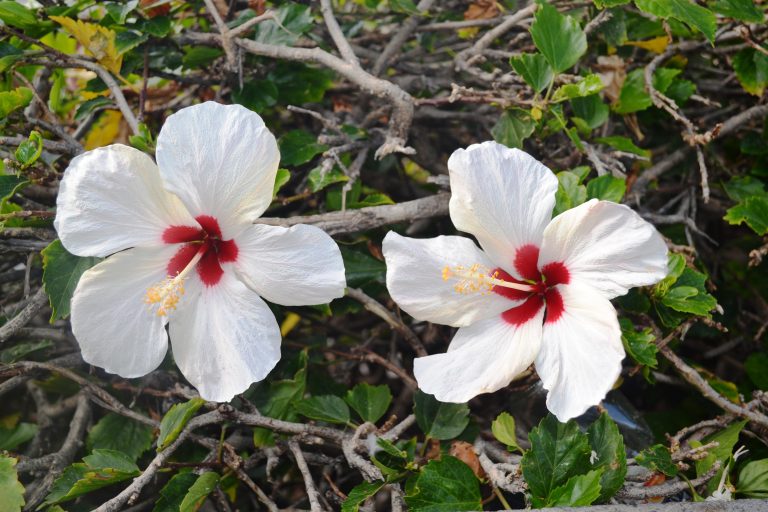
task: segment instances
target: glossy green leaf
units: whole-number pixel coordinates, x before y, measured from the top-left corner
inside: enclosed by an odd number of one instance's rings
[[[279,168],[277,171],[273,188],[273,197],[276,197],[281,188],[289,181],[291,177],[291,173],[286,169]]]
[[[36,131],[32,131],[29,136],[28,140],[22,142],[17,149],[14,154],[15,157],[23,169],[28,167],[35,163],[41,155],[43,147],[43,140],[40,134]]]
[[[717,27],[715,15],[708,9],[688,0],[635,0],[635,3],[640,10],[664,19],[672,18],[682,22],[702,32],[711,43],[714,43],[715,32]]]
[[[433,439],[445,440],[454,438],[463,432],[469,422],[469,407],[465,404],[439,402],[434,396],[418,391],[414,397],[416,421],[424,434]]]
[[[188,422],[205,402],[202,398],[193,398],[187,402],[176,404],[172,406],[164,416],[161,421],[158,439],[157,443],[159,452],[164,449],[177,439]]]
[[[513,68],[535,92],[540,92],[548,86],[552,80],[554,76],[552,69],[544,56],[538,53],[534,54],[528,54],[524,53],[510,58],[510,63]]]
[[[345,401],[357,412],[364,421],[375,423],[385,414],[392,400],[392,395],[387,385],[372,386],[367,383],[361,383],[356,385],[353,389],[348,391],[345,397]]]
[[[217,487],[220,479],[219,475],[214,472],[210,471],[202,474],[196,480],[190,487],[180,505],[179,512],[195,512],[200,509],[210,493]]]
[[[586,186],[587,199],[596,199],[620,203],[626,191],[626,183],[625,179],[615,177],[609,174],[594,178],[589,181]]]
[[[574,66],[587,49],[587,43],[586,36],[579,24],[573,17],[559,13],[557,9],[548,3],[542,3],[536,13],[530,30],[533,41],[537,48],[546,58],[555,73],[560,73]]]
[[[574,84],[566,84],[556,89],[552,97],[552,101],[556,102],[561,101],[589,96],[597,93],[603,89],[603,84],[599,76],[595,74],[590,74]]]
[[[25,490],[23,486],[19,481],[15,467],[17,459],[8,457],[0,456],[0,509],[4,512],[20,512],[25,504],[24,494]]]
[[[43,339],[38,341],[30,341],[17,343],[9,347],[0,350],[0,363],[9,364],[26,358],[31,354],[35,352],[53,347],[55,345],[53,341],[47,339]]]
[[[384,283],[386,268],[385,263],[365,253],[345,247],[341,247],[341,252],[345,267],[345,273],[348,286],[360,286],[367,283],[374,282]]]
[[[347,424],[350,420],[350,415],[349,408],[342,398],[332,395],[322,395],[308,398],[300,401],[295,404],[296,411],[300,414],[311,419],[332,423]]]
[[[763,459],[752,461],[744,465],[740,471],[736,488],[737,493],[747,498],[760,499],[768,499],[768,459]]]
[[[650,151],[639,147],[629,138],[620,136],[610,136],[608,137],[603,137],[595,139],[595,142],[607,145],[617,150],[628,153],[634,154],[648,158],[652,155]]]
[[[510,451],[523,451],[519,446],[516,435],[515,419],[509,414],[503,411],[492,423],[491,427],[493,435],[497,440],[506,445]]]
[[[0,451],[3,450],[12,451],[21,445],[29,441],[34,437],[38,430],[38,426],[33,423],[29,423],[21,422],[11,428],[0,427]]]
[[[179,512],[180,507],[190,488],[197,480],[197,475],[191,472],[175,474],[163,487],[159,492],[160,496],[151,512]]]
[[[765,14],[754,0],[717,0],[709,4],[710,9],[717,13],[730,18],[751,23],[759,23],[764,21]]]
[[[409,492],[404,496],[410,512],[477,511],[482,510],[479,482],[470,468],[458,459],[450,456],[443,456],[441,460],[433,460],[428,463],[415,478],[414,482],[408,486]]]
[[[716,474],[707,484],[708,491],[711,493],[717,489],[724,469],[729,463],[731,459],[731,455],[739,439],[739,435],[747,423],[747,420],[735,422],[724,429],[707,436],[700,440],[701,445],[713,442],[717,442],[719,446],[707,449],[707,456],[701,459],[695,461],[696,475],[699,477],[707,473],[712,467],[716,461],[720,461],[720,468]]]
[[[43,285],[48,296],[52,310],[51,322],[69,316],[71,299],[80,278],[84,272],[99,262],[100,258],[75,256],[65,250],[60,240],[55,240],[41,252],[43,259]]]
[[[0,92],[0,120],[9,116],[12,112],[25,107],[31,102],[33,95],[31,89],[24,87],[19,87],[13,90]]]
[[[15,194],[19,190],[28,183],[25,179],[14,175],[4,175],[0,174],[0,203],[4,202]]]
[[[727,210],[724,220],[734,225],[739,225],[745,222],[757,235],[765,235],[768,231],[768,197],[761,196],[749,197],[749,198]]]
[[[68,467],[54,483],[45,501],[49,505],[64,502],[105,487],[134,478],[142,473],[131,459],[123,453],[111,450],[94,450],[92,454],[83,458],[84,463],[75,463]]]
[[[645,449],[638,454],[635,459],[638,464],[651,470],[661,472],[668,476],[675,476],[680,472],[677,466],[672,460],[669,450],[664,445],[657,444]]]
[[[307,352],[303,351],[298,354],[295,371],[290,378],[270,381],[266,389],[259,389],[259,393],[254,396],[253,400],[258,409],[263,415],[273,418],[287,420],[296,420],[296,411],[292,405],[303,397],[306,387]],[[274,435],[272,431],[264,428],[254,428],[254,444],[258,447],[274,444]]]
[[[600,497],[601,491],[601,485],[600,481],[605,469],[601,468],[589,472],[583,475],[577,475],[572,477],[563,485],[553,490],[546,507],[581,507],[590,505]]]
[[[658,349],[654,342],[655,338],[650,328],[647,328],[642,331],[636,331],[631,321],[622,317],[620,321],[622,332],[622,341],[627,352],[637,363],[653,368],[657,368],[658,362],[656,356]]]
[[[751,48],[747,48],[742,50],[735,55],[732,60],[733,67],[737,77],[743,88],[748,92],[756,96],[761,97],[768,83],[768,55]]]
[[[571,104],[574,114],[579,118],[584,120],[590,129],[595,129],[603,125],[608,119],[610,112],[608,105],[604,103],[599,94],[593,94],[585,97],[579,97],[571,99]]]
[[[548,414],[529,434],[531,447],[524,455],[521,462],[522,473],[529,487],[533,505],[539,508],[547,504],[553,491],[564,484],[573,476],[583,474],[590,470],[590,458],[591,448],[587,437],[572,420],[567,423],[560,423],[552,414]]]
[[[386,483],[378,480],[373,482],[363,482],[354,487],[348,494],[346,500],[342,503],[341,512],[358,512],[359,506],[365,502],[369,498],[375,495]]]
[[[107,449],[122,452],[135,461],[142,454],[151,447],[154,436],[152,427],[115,413],[108,413],[93,426],[88,434],[86,441],[86,446],[89,451],[97,449]]]
[[[274,19],[268,19],[256,25],[254,38],[257,42],[281,46],[291,46],[298,40],[300,36],[311,28],[314,22],[308,5],[303,5],[296,2],[284,2],[273,10],[274,15]]]
[[[317,192],[334,183],[347,182],[349,179],[340,168],[334,167],[327,171],[324,171],[322,167],[316,167],[310,171],[307,177],[307,181],[310,191]]]
[[[530,136],[534,131],[536,127],[536,123],[527,112],[516,109],[503,111],[497,122],[490,131],[495,141],[512,148],[522,148],[524,140]]]
[[[581,184],[581,180],[575,173],[568,171],[562,171],[557,174],[559,184],[556,194],[556,204],[553,213],[553,217],[585,202],[587,198],[587,191],[585,186]]]
[[[602,471],[599,477],[599,500],[606,503],[623,485],[627,471],[626,453],[623,438],[615,422],[604,411],[597,420],[591,424],[587,431],[589,442],[592,449],[592,468]],[[588,478],[581,484],[591,489]],[[587,492],[583,496],[590,496]]]
[[[317,155],[322,153],[328,149],[326,145],[317,143],[317,139],[315,135],[303,130],[292,130],[284,135],[278,140],[281,156],[281,164],[285,166],[297,166],[309,162]]]

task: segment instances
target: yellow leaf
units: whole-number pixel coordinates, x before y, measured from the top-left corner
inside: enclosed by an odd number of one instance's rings
[[[58,23],[84,47],[88,54],[92,56],[101,64],[114,74],[119,74],[122,63],[122,56],[117,51],[115,43],[116,33],[108,28],[74,19],[60,16],[50,16],[50,18]]]
[[[284,337],[297,326],[301,319],[301,317],[297,314],[292,312],[288,312],[280,328],[281,335]]]
[[[86,137],[84,146],[86,150],[90,150],[111,144],[115,140],[119,133],[120,129],[120,123],[122,116],[119,111],[107,110],[94,124]]]
[[[628,41],[624,44],[634,46],[660,54],[665,51],[666,48],[670,42],[670,39],[666,36],[660,36],[649,40],[639,41]]]

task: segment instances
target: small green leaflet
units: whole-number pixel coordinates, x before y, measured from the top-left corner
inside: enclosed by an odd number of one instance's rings
[[[186,472],[174,475],[159,492],[160,496],[155,505],[152,512],[179,512],[181,504],[190,488],[197,480],[197,475],[191,472]]]
[[[135,461],[143,453],[151,447],[154,435],[152,427],[115,413],[108,413],[93,426],[88,434],[86,444],[87,450],[102,449],[108,449],[122,452]]]
[[[585,34],[576,20],[570,16],[559,13],[557,9],[548,3],[542,3],[535,15],[530,31],[535,45],[548,61],[555,73],[560,73],[574,66],[587,49],[587,42]]]
[[[21,422],[11,428],[0,427],[0,450],[11,451],[30,440],[34,437],[38,430],[38,424]]]
[[[19,87],[11,91],[6,91],[0,92],[0,119],[4,119],[14,111],[27,106],[31,102],[33,95],[31,89],[24,87]]]
[[[495,438],[502,443],[505,444],[510,451],[518,451],[523,452],[523,450],[519,447],[516,435],[514,418],[510,414],[503,412],[492,422],[492,432]]]
[[[278,140],[281,156],[281,164],[285,166],[294,166],[301,165],[310,161],[317,155],[327,150],[328,146],[317,143],[317,137],[310,133],[303,130],[292,130],[284,135]]]
[[[760,499],[764,499],[768,498],[768,459],[763,459],[752,461],[743,466],[739,474],[738,483],[736,487],[736,492],[748,498]]]
[[[205,402],[202,398],[194,398],[187,402],[173,405],[165,415],[161,421],[158,442],[158,451],[161,451],[177,439],[184,427],[197,411]]]
[[[470,468],[459,460],[451,456],[444,456],[439,460],[433,460],[428,463],[407,487],[408,491],[405,500],[409,510],[413,512],[475,511],[482,510],[479,482]]]
[[[84,272],[99,262],[100,258],[75,256],[66,251],[60,240],[55,240],[41,252],[43,259],[43,285],[49,297],[50,303],[52,309],[51,322],[69,316],[70,310],[70,302],[80,278]]]
[[[704,34],[710,43],[714,43],[715,33],[717,26],[715,15],[710,10],[700,6],[688,0],[635,0],[635,3],[640,10],[664,19],[673,18],[697,29]]]
[[[680,470],[672,460],[669,450],[664,445],[656,444],[640,452],[635,458],[637,463],[653,471],[658,471],[663,473],[668,476],[676,476]]]
[[[626,181],[621,178],[617,178],[608,174],[591,179],[587,184],[586,191],[587,199],[597,199],[619,203],[624,196],[626,189]]]
[[[563,485],[553,490],[548,500],[547,507],[581,507],[590,505],[599,498],[601,491],[601,487],[600,480],[604,472],[604,468],[590,471],[586,474],[573,476]]]
[[[768,197],[762,196],[749,197],[749,198],[727,210],[724,220],[733,225],[739,225],[745,222],[757,235],[765,235],[768,231]]]
[[[503,112],[494,126],[491,130],[494,140],[511,148],[523,148],[523,141],[533,133],[536,127],[536,123],[527,112],[517,109],[511,109]]]
[[[710,9],[717,13],[734,19],[751,23],[758,23],[763,22],[765,16],[754,0],[717,0],[709,4]]]
[[[330,423],[347,424],[350,420],[350,413],[347,404],[339,397],[332,395],[322,395],[308,398],[297,402],[294,407],[298,413],[308,418]]]
[[[132,460],[122,453],[111,450],[94,450],[92,454],[83,458],[84,463],[75,463],[68,467],[54,483],[44,503],[50,505],[70,500],[98,489],[133,478],[141,473],[139,469]]]
[[[344,399],[350,407],[356,411],[364,421],[375,423],[385,414],[392,400],[392,395],[389,389],[386,385],[373,386],[366,383],[360,383],[351,390],[348,391]]]
[[[626,453],[623,438],[615,422],[604,411],[597,420],[591,424],[587,431],[589,442],[592,449],[591,459],[593,468],[600,471],[598,491],[600,502],[607,502],[623,485],[627,472]],[[591,478],[586,478],[582,483],[588,489],[594,489],[594,485],[590,484]],[[592,496],[588,492],[583,492],[584,499]],[[599,498],[592,498],[593,502]],[[572,504],[568,506],[576,506]]]
[[[0,456],[0,509],[4,512],[20,512],[25,504],[24,493],[25,490],[23,486],[18,480],[18,476],[15,467],[18,459]]]
[[[386,483],[378,480],[373,482],[364,482],[356,486],[349,492],[346,500],[342,503],[341,512],[358,512],[359,506],[369,498],[375,495]]]
[[[554,76],[552,69],[543,55],[538,53],[534,54],[528,54],[524,53],[510,58],[510,63],[513,68],[534,91],[539,93],[549,85]]]
[[[552,102],[559,102],[572,99],[589,96],[597,93],[603,89],[603,84],[599,76],[594,74],[590,74],[578,82],[573,84],[566,84],[556,89],[552,97]]]
[[[214,472],[210,471],[202,474],[196,480],[190,487],[180,505],[179,512],[196,512],[203,504],[210,493],[215,489],[219,482],[220,476]]]
[[[416,421],[426,436],[434,439],[445,440],[454,438],[463,432],[469,422],[469,409],[466,404],[446,403],[438,401],[431,395],[418,391],[414,397]]]
[[[637,363],[653,368],[657,368],[658,362],[656,356],[658,349],[654,342],[655,338],[650,327],[638,333],[629,319],[621,318],[620,323],[622,331],[622,341],[627,352]]]

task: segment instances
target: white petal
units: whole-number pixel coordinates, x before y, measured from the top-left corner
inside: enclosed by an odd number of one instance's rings
[[[459,329],[451,344],[451,348],[447,353],[418,358],[414,359],[414,374],[421,390],[435,396],[439,401],[463,403],[480,394],[493,392],[507,385],[534,361],[541,342],[542,323],[544,312],[543,307],[530,321],[518,326],[507,323],[497,316],[473,324]]]
[[[544,323],[543,340],[536,362],[536,368],[545,389],[549,391],[547,398],[547,407],[562,422],[581,415],[590,407],[599,404],[620,376],[621,362],[625,355],[621,340],[621,333],[615,310],[609,301],[587,285],[575,284],[557,286],[562,296],[564,309],[562,314],[556,321]]]
[[[457,229],[473,234],[483,248],[496,263],[514,276],[520,277],[514,266],[516,250],[527,245],[539,247],[543,231],[550,219],[554,207],[558,181],[550,170],[525,152],[490,141],[453,152],[448,162],[451,186],[450,216]]]
[[[204,286],[196,276],[189,279],[187,294],[191,300],[184,298],[170,320],[170,334],[174,358],[182,373],[199,392],[201,397],[209,401],[226,402],[245,390],[253,383],[264,379],[280,358],[280,332],[275,317],[266,304],[257,294],[250,290],[230,272],[225,272],[218,284],[211,287]]]
[[[580,281],[600,291],[608,299],[625,294],[631,287],[655,284],[667,275],[667,247],[658,231],[627,206],[594,199],[557,216],[546,228],[539,258],[540,269],[551,262],[563,262],[573,281]]]
[[[144,301],[147,289],[165,279],[168,262],[178,247],[167,246],[159,248],[134,248],[115,254],[86,271],[81,277],[71,302],[71,319],[72,329],[81,349],[83,359],[89,363],[126,378],[139,377],[152,371],[161,363],[166,353],[168,340],[165,328],[166,318],[158,316]]]
[[[54,225],[63,244],[68,251],[79,256],[105,256],[130,247],[163,245],[162,232],[171,225],[197,225],[178,199],[164,189],[157,167],[150,157],[138,150],[124,145],[116,144],[83,153],[72,160],[61,181],[57,201],[57,211]]]
[[[236,224],[247,224],[259,216],[270,205],[280,155],[275,138],[267,128],[259,115],[239,105],[222,105],[212,101],[182,109],[168,117],[158,136],[156,156],[166,187],[180,198],[194,216],[207,215],[216,217],[222,228],[225,239],[233,238],[237,233]]]
[[[383,242],[383,252],[387,266],[386,284],[390,294],[399,307],[418,320],[454,326],[465,326],[477,321],[495,316],[519,303],[494,293],[458,293],[454,288],[456,281],[443,279],[442,272],[445,267],[462,265],[468,267],[476,263],[493,270],[494,264],[468,237],[442,236],[430,239],[418,239],[403,237],[390,230]]]
[[[256,224],[250,227],[235,239],[239,249],[237,264],[238,275],[244,283],[261,296],[274,303],[289,306],[324,304],[343,296],[346,283],[344,265],[339,248],[330,236],[316,226],[298,225],[288,228]]]

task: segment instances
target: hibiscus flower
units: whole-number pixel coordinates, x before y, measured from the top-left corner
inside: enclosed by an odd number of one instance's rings
[[[420,388],[444,402],[465,402],[477,395],[502,389],[533,362],[547,392],[547,406],[562,422],[577,416],[601,401],[619,376],[624,352],[616,313],[609,300],[626,293],[630,287],[654,284],[667,275],[667,248],[660,234],[629,207],[606,201],[591,200],[551,219],[559,182],[550,170],[526,153],[490,141],[455,151],[448,162],[451,187],[450,216],[457,229],[474,235],[483,250],[467,237],[441,236],[431,239],[412,239],[390,232],[384,240],[383,250],[387,265],[387,286],[396,304],[416,319],[459,327],[446,353],[415,359],[414,372]]]
[[[253,224],[270,204],[279,160],[278,145],[259,115],[239,106],[209,102],[182,109],[168,118],[157,139],[156,162],[138,150],[118,144],[89,151],[73,159],[61,180],[54,225],[65,248],[76,256],[110,256],[83,274],[71,301],[71,324],[85,361],[127,378],[143,376],[159,366],[167,351],[169,333],[175,361],[187,379],[206,400],[227,401],[267,375],[280,358],[281,335],[275,317],[261,297],[278,304],[292,306],[326,303],[344,294],[345,278],[341,253],[331,238],[319,228],[300,224],[290,228]]]

